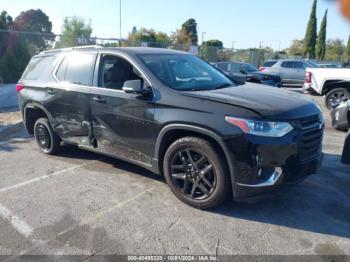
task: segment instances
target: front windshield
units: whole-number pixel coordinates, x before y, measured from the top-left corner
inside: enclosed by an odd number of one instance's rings
[[[243,64],[243,67],[245,71],[250,73],[255,72],[259,71],[258,70],[258,68],[253,65],[249,64]]]
[[[165,54],[145,54],[143,55],[139,55],[140,58],[151,72],[161,81],[168,86],[174,89],[182,91],[191,91],[212,90],[232,86],[233,84],[226,76],[213,67],[197,57],[191,55]]]

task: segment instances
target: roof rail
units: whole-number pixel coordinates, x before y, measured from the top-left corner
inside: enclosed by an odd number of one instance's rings
[[[54,49],[41,52],[40,55],[42,54],[46,54],[58,52],[69,51],[85,49],[100,48],[102,48],[102,46],[96,45],[90,45],[86,46],[81,46],[65,48],[58,49]]]

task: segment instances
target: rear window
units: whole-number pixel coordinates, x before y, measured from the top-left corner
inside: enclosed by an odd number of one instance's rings
[[[42,56],[40,57],[33,57],[27,67],[24,73],[22,78],[26,80],[37,80],[42,76],[43,76],[45,72],[51,68],[52,68],[54,60],[55,60],[55,56]]]
[[[90,86],[92,85],[93,72],[96,58],[96,54],[84,53],[72,53],[67,56],[63,61],[56,72],[56,76],[59,81],[69,82],[74,84]]]

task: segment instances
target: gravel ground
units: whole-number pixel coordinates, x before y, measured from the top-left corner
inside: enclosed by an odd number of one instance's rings
[[[243,203],[235,203],[229,200],[221,207],[211,211],[202,211],[194,209],[177,200],[166,185],[163,178],[130,164],[70,147],[57,156],[46,156],[39,152],[32,138],[25,137],[23,131],[12,135],[13,139],[0,143],[0,255],[4,255],[3,259],[10,259],[19,254],[40,255],[79,255],[86,258],[96,255],[120,254],[127,255],[145,254],[240,255],[350,255],[350,167],[340,164],[340,155],[346,134],[331,129],[329,121],[329,113],[324,109],[327,125],[324,143],[325,161],[320,173],[311,177],[302,184]],[[314,97],[322,105],[322,98]]]

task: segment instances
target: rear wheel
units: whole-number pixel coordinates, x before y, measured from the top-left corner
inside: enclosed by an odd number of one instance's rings
[[[53,131],[48,119],[44,118],[39,118],[36,122],[34,126],[34,133],[36,141],[41,151],[46,154],[54,154],[58,152],[60,148],[60,139],[57,134]]]
[[[325,97],[325,103],[327,108],[330,109],[337,107],[344,99],[348,99],[349,97],[349,91],[345,88],[335,88],[334,90],[333,88],[330,92],[329,91]]]
[[[194,207],[202,209],[207,209],[215,207],[222,203],[225,199],[229,190],[230,184],[229,177],[226,171],[226,166],[220,155],[220,152],[210,143],[203,139],[195,137],[185,137],[174,142],[168,149],[165,155],[163,165],[164,175],[169,186],[175,195],[184,202]]]

